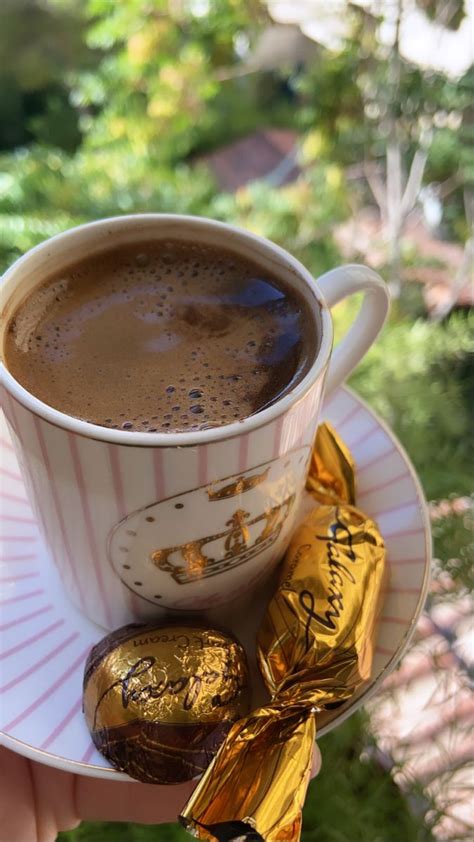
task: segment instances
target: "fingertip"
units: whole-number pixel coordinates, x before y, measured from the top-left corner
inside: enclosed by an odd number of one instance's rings
[[[311,772],[311,778],[315,777],[319,774],[321,767],[322,763],[322,759],[318,744],[315,743],[313,751],[312,765]]]
[[[100,781],[92,778],[82,778],[78,780],[76,792],[76,804],[78,813],[83,820],[96,821],[113,821],[134,822],[146,824],[155,824],[177,822],[179,814],[198,782],[192,781],[168,786],[147,784],[136,782]]]

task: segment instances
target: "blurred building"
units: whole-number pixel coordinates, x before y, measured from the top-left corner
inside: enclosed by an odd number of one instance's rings
[[[227,192],[233,192],[255,180],[263,180],[275,187],[290,183],[301,174],[296,159],[298,135],[295,131],[284,129],[261,129],[234,142],[225,145],[209,154],[199,157],[199,162],[205,163],[210,169],[220,189]]]

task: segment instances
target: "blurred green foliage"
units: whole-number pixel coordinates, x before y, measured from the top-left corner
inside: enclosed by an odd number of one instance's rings
[[[3,159],[4,166],[0,172],[0,258],[5,265],[17,256],[42,240],[75,225],[97,218],[125,213],[142,212],[175,212],[201,214],[214,194],[211,180],[206,172],[195,167],[192,171],[186,162],[168,168],[161,164],[150,169],[148,158],[134,151],[97,150],[92,154],[81,148],[73,157],[60,150],[41,147],[16,151]]]
[[[434,521],[432,529],[436,558],[438,559],[436,567],[449,574],[457,591],[463,590],[467,593],[472,593],[474,589],[474,567],[472,561],[474,557],[474,494],[471,498],[466,500],[466,511],[453,511]]]
[[[53,5],[40,3],[30,0],[3,0],[0,7],[0,150],[13,148],[36,141],[71,151],[75,151],[81,140],[78,112],[70,101],[70,89],[65,78],[68,72],[97,64],[97,58],[85,43],[85,28],[77,8],[64,3],[61,7],[61,13],[57,14]]]
[[[75,831],[65,831],[59,834],[57,838],[57,842],[88,842],[106,842],[113,840],[113,842],[136,842],[136,840],[149,840],[155,829],[150,827],[117,822],[89,822],[81,824]],[[163,825],[160,830],[160,839],[168,841],[164,834],[165,826]],[[169,842],[175,842],[176,838],[173,831]]]
[[[155,826],[151,825],[141,825],[128,823],[110,822],[94,822],[92,823],[83,823],[77,830],[73,831],[60,833],[57,838],[57,842],[158,842],[189,842],[190,837],[179,825],[173,824]]]
[[[362,179],[348,179],[348,169],[362,169],[367,158],[382,167],[388,136],[396,124],[407,165],[418,143],[430,148],[423,183],[442,188],[444,232],[463,242],[468,233],[463,200],[473,185],[474,161],[471,139],[473,71],[456,82],[401,62],[394,73],[393,57],[376,51],[374,21],[352,7],[353,32],[337,56],[315,47],[307,61],[299,57],[258,69],[251,59],[270,18],[262,0],[119,0],[4,0],[0,12],[0,264],[2,268],[35,244],[74,225],[99,217],[138,212],[178,212],[209,216],[234,223],[274,240],[295,254],[316,276],[341,260],[333,235],[334,226],[348,218],[371,196]],[[457,313],[440,323],[429,322],[418,288],[407,284],[381,337],[350,380],[353,386],[396,431],[418,470],[428,498],[436,500],[468,494],[472,485],[473,334],[471,317]],[[363,715],[358,714],[320,742],[325,762],[321,774],[311,787],[305,811],[303,842],[423,842],[431,838],[422,821],[414,818],[391,779],[373,760],[360,761],[369,740]],[[264,180],[241,188],[234,194],[220,192],[199,156],[261,127],[292,127],[301,133],[296,151],[302,171],[298,181],[277,189]],[[470,584],[468,547],[473,515],[453,512],[435,523],[435,550],[442,566],[462,589]],[[185,835],[177,826],[146,827],[111,824],[85,824],[75,832],[60,834],[60,840],[153,840],[183,842]],[[335,309],[336,334],[341,335],[353,317],[358,300],[350,300]],[[417,254],[405,259],[420,266]]]
[[[470,432],[472,428],[472,405],[465,376],[466,359],[474,352],[474,321],[472,317],[454,316],[446,324],[435,326],[421,319],[413,322],[407,318],[392,322],[391,326],[369,352],[351,379],[351,383],[395,430],[413,460],[422,480],[426,495],[431,499],[447,496],[451,493],[468,494],[472,487],[473,441]]]
[[[366,717],[363,712],[358,712],[341,726],[320,740],[323,764],[320,774],[310,785],[304,811],[302,842],[406,842],[432,842],[433,838],[429,828],[425,827],[411,811],[406,800],[389,775],[381,772],[381,766],[370,756],[372,743]]]

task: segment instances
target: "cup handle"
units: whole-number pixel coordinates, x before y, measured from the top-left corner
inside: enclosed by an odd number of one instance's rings
[[[346,297],[362,290],[365,294],[361,307],[354,322],[346,335],[334,350],[330,361],[327,375],[325,392],[327,396],[341,384],[358,364],[374,341],[382,328],[389,310],[390,298],[386,284],[376,272],[362,265],[349,264],[330,271],[321,276],[317,282],[330,308]]]

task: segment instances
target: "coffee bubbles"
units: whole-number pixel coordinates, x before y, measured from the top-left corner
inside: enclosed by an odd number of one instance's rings
[[[257,264],[228,251],[187,242],[157,240],[122,247],[87,257],[45,281],[20,305],[9,324],[5,350],[7,367],[23,386],[46,403],[66,413],[102,426],[128,431],[151,432],[193,431],[228,424],[245,418],[274,402],[305,374],[316,340],[305,301]]]

